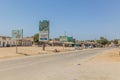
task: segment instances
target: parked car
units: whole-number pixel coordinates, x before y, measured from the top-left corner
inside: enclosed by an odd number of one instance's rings
[[[80,46],[76,44],[74,47],[75,47],[75,50],[81,50],[83,48],[81,47]]]
[[[76,48],[75,46],[75,50],[82,50],[82,47],[77,46]]]

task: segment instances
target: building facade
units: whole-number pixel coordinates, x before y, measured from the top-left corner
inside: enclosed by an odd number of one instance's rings
[[[22,46],[32,46],[33,44],[33,38],[31,37],[26,37],[22,39]]]
[[[11,38],[11,37],[4,36],[0,36],[0,47],[9,47],[16,46],[16,40]],[[17,40],[17,45],[20,46],[32,46],[33,42],[33,38],[31,37],[26,37],[20,40]]]
[[[14,40],[10,37],[4,36],[0,36],[0,47],[8,47],[16,45],[16,40]]]

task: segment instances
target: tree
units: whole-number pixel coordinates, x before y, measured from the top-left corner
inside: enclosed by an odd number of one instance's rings
[[[60,41],[60,39],[58,38],[53,39],[56,41]]]
[[[102,37],[101,36],[99,40],[96,41],[100,44],[103,45],[105,45],[109,43],[109,42],[106,38]]]
[[[118,39],[114,39],[113,42],[113,43],[117,45],[118,43]]]
[[[35,44],[36,43],[40,42],[39,41],[39,34],[38,33],[33,36]]]

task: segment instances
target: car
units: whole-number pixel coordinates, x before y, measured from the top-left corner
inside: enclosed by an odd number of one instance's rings
[[[75,46],[75,50],[82,50],[82,47],[79,46]]]

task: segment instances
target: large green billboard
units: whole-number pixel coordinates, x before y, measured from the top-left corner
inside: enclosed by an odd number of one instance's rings
[[[39,29],[42,33],[43,32],[47,31],[48,33],[49,29],[49,21],[47,20],[42,20],[44,21],[40,21],[39,25]]]
[[[39,41],[48,41],[49,39],[49,21],[47,20],[42,20],[44,21],[40,21],[39,24],[39,32],[40,30],[39,35]]]
[[[73,42],[73,37],[67,37],[67,41],[69,42]]]

